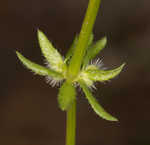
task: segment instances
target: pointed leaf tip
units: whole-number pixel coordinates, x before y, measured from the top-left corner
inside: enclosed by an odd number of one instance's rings
[[[119,75],[119,74],[122,70],[125,65],[125,64],[124,62],[121,66],[115,69],[111,70],[101,70],[97,68],[98,69],[90,67],[88,67],[90,68],[84,71],[86,72],[84,72],[90,79],[94,81],[98,81],[102,82],[107,81],[111,79],[112,79],[118,75]]]
[[[62,75],[52,70],[37,64],[33,62],[26,58],[17,51],[16,52],[17,56],[19,59],[23,64],[24,65],[29,69],[35,73],[36,74],[38,74],[44,76],[49,76],[54,78],[58,80],[61,80],[63,78]]]
[[[106,45],[107,41],[107,37],[106,36],[104,37],[103,38],[99,40],[94,44],[93,45],[91,48],[92,50],[91,49],[92,55],[92,59],[95,58],[98,53],[100,53],[100,52]]]
[[[75,38],[73,40],[72,44],[67,53],[65,59],[65,63],[66,61],[67,63],[68,59],[69,61],[72,56],[78,42],[78,37],[80,36],[76,35],[75,34]]]
[[[62,57],[58,51],[54,48],[52,44],[48,39],[44,33],[42,31],[38,30],[38,38],[41,49],[42,52],[44,56],[47,60],[50,65],[51,68],[56,71],[61,73],[65,71],[66,71],[66,67],[63,61]]]
[[[92,32],[89,38],[88,44],[88,48],[91,44],[92,45],[94,38],[94,34]]]
[[[98,41],[101,41],[101,44],[104,48],[107,42],[107,37],[106,36],[104,37],[100,40]]]

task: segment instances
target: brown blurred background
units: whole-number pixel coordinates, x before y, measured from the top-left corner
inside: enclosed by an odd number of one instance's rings
[[[37,40],[36,31],[38,27],[44,32],[62,54],[65,54],[71,43],[74,35],[80,31],[80,28],[87,5],[88,0],[11,0],[0,0],[0,65],[0,87],[0,145],[65,145],[65,113],[58,108],[57,99],[57,88],[53,88],[47,84],[42,77],[34,75],[22,66],[15,54],[15,50],[19,51],[28,58],[40,64],[43,64],[43,60]],[[97,40],[104,36],[108,37],[108,43],[106,47],[99,56],[103,61],[107,68],[114,68],[125,62],[127,63],[120,76],[105,84],[97,84],[97,90],[94,94],[108,112],[110,112],[120,120],[118,123],[112,123],[99,118],[93,111],[84,97],[83,92],[78,98],[77,123],[77,145],[150,145],[150,81],[150,0],[103,0],[99,14],[94,28],[95,40]]]

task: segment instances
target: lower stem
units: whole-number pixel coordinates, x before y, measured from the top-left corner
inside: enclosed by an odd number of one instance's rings
[[[75,100],[72,105],[67,112],[66,125],[66,145],[75,145],[75,141],[76,131],[76,100]]]

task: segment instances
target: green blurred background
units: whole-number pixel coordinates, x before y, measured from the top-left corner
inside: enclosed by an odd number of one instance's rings
[[[0,77],[0,145],[65,145],[65,113],[58,108],[57,99],[57,88],[53,88],[47,84],[42,77],[34,75],[22,66],[15,54],[15,50],[19,51],[28,58],[42,65],[44,59],[41,54],[37,39],[36,31],[39,28],[44,32],[62,54],[65,54],[69,47],[75,34],[79,32],[88,2],[88,0],[11,0],[0,0],[0,7]],[[114,123],[106,121],[98,117],[93,111],[84,96],[80,91],[78,98],[77,121],[77,145],[150,145],[150,94],[150,41],[150,1],[146,0],[103,0],[97,20],[94,28],[95,40],[97,40],[104,36],[108,37],[108,43],[106,47],[99,56],[103,61],[106,67],[111,69],[116,67],[125,62],[127,63],[124,69],[118,77],[109,82],[103,84],[97,83],[97,91],[93,92],[95,96],[107,111],[111,113],[119,119],[119,123]]]

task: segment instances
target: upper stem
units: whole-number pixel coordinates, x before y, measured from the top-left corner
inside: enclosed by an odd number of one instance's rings
[[[79,73],[83,58],[88,44],[89,38],[92,32],[93,28],[95,22],[99,7],[101,0],[89,0],[89,2],[85,17],[82,25],[81,31],[79,35],[79,39],[75,50],[71,60],[70,63],[68,71],[71,79],[74,79],[78,74]]]

